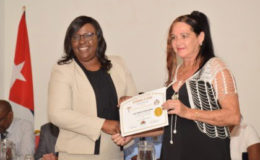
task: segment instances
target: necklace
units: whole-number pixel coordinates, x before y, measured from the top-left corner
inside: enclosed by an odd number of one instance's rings
[[[173,126],[173,115],[171,115],[171,119],[170,132],[170,144],[173,144],[173,134],[177,134],[177,116],[175,113],[174,118],[174,129]],[[177,90],[172,96],[171,99],[176,100],[180,99],[179,98],[179,95]],[[177,89],[178,91],[182,83],[182,81],[179,81],[177,85]]]
[[[177,134],[177,125],[176,127],[177,123],[177,115],[174,115],[175,116],[174,119],[175,117],[174,122],[174,130],[173,127],[173,114],[172,116],[171,114],[171,119],[170,134],[170,144],[173,144],[173,134]],[[179,95],[178,96],[178,92],[176,92],[172,95],[172,99],[175,100],[177,100]]]

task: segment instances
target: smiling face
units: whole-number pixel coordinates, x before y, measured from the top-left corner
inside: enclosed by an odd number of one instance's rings
[[[72,36],[71,43],[74,54],[80,62],[84,65],[92,64],[95,63],[99,63],[97,58],[96,53],[98,45],[98,39],[97,41],[96,31],[93,25],[89,23],[88,23],[84,25]]]
[[[202,32],[198,35],[195,34],[192,29],[189,25],[183,22],[177,22],[172,26],[171,39],[171,43],[174,50],[177,55],[184,59],[195,59],[197,56],[199,52],[200,46],[202,43],[204,39],[204,33]]]

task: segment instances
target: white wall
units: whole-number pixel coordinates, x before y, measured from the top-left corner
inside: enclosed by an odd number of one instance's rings
[[[1,34],[0,39],[0,58],[1,56],[0,61],[0,97],[3,97],[4,95],[4,84],[3,86],[4,82],[4,22],[3,24],[4,20],[4,11],[5,13],[4,8],[5,8],[4,5],[4,1],[0,1],[0,21],[1,19],[2,23],[0,23],[0,36]]]
[[[63,41],[68,24],[77,16],[82,15],[92,16],[99,21],[103,30],[108,45],[107,54],[117,54],[123,57],[132,73],[137,85],[139,91],[146,91],[161,87],[166,79],[165,58],[165,47],[168,28],[174,18],[180,15],[189,13],[193,10],[199,10],[205,12],[210,19],[212,36],[215,46],[216,54],[224,59],[236,77],[240,100],[242,114],[244,115],[245,119],[254,125],[260,134],[260,119],[259,117],[260,109],[258,97],[260,89],[260,63],[258,62],[260,58],[260,21],[257,17],[260,13],[259,7],[260,1],[254,0],[220,0],[216,1],[200,0],[164,0],[160,1],[156,0],[133,0],[129,1],[115,0],[105,0],[101,1],[85,0],[5,0],[0,2],[0,18],[4,20],[4,28],[2,22],[0,25],[0,33],[5,35],[0,37],[1,54],[0,63],[0,72],[1,76],[0,81],[0,98],[8,98],[9,90],[16,40],[18,24],[22,14],[22,6],[26,5],[27,27],[29,36],[33,75],[35,103],[35,128],[37,129],[44,123],[48,121],[46,114],[47,96],[47,88],[51,67],[61,56],[63,52]]]

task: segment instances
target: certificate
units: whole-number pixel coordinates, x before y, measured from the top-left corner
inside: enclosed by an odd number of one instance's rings
[[[124,136],[130,135],[150,130],[162,127],[168,125],[168,115],[167,111],[162,109],[162,105],[166,100],[166,87],[147,92],[143,94],[135,96],[121,103],[120,108],[120,121],[121,135]]]

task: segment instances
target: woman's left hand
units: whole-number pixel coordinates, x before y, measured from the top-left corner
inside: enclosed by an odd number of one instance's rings
[[[112,139],[114,142],[116,144],[120,146],[123,146],[129,143],[133,138],[132,136],[122,137],[121,134],[117,133],[117,134],[112,135]]]
[[[184,105],[180,100],[174,100],[170,99],[172,100],[168,100],[162,105],[164,110],[165,108],[168,112],[168,114],[175,114],[181,117],[185,117],[185,116],[187,113],[189,108]]]

